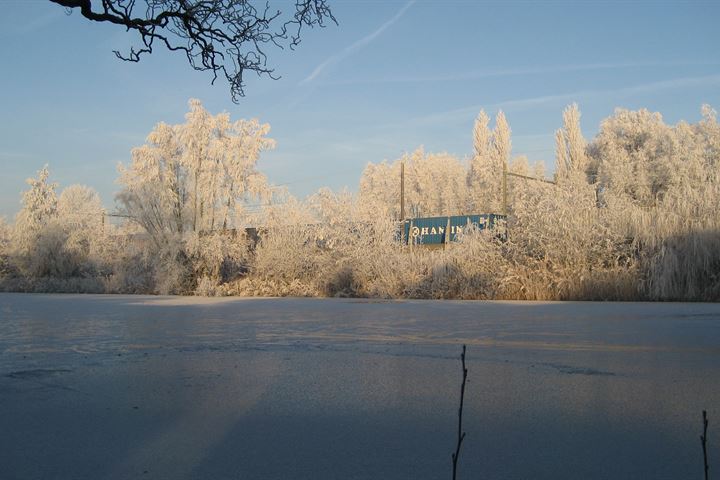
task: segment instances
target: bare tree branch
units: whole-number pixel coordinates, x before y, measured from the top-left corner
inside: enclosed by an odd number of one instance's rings
[[[706,409],[702,411],[703,423],[703,433],[700,437],[702,445],[703,452],[704,468],[704,479],[707,480],[709,479],[709,472],[707,452],[707,435],[708,421]]]
[[[462,421],[465,389],[467,376],[468,371],[465,364],[466,345],[463,345],[462,354],[461,353],[462,371],[463,375],[462,379],[460,401],[460,405],[458,411],[458,427],[456,449],[452,456],[453,468],[452,475],[452,479],[455,480],[457,471],[457,464],[462,443],[466,435],[462,428]]]
[[[296,0],[294,16],[278,26],[282,12],[278,10],[271,10],[267,2],[259,9],[255,0],[49,0],[70,10],[79,9],[82,16],[92,21],[113,23],[138,32],[142,46],[130,48],[129,52],[113,51],[118,58],[127,61],[138,62],[143,54],[152,54],[154,47],[158,44],[170,50],[183,52],[194,70],[213,72],[212,84],[222,74],[230,84],[232,100],[236,103],[244,94],[244,75],[247,71],[277,79],[272,68],[268,66],[264,45],[271,44],[281,48],[286,41],[292,49],[300,43],[300,35],[303,27],[324,27],[327,21],[337,22],[325,0]]]

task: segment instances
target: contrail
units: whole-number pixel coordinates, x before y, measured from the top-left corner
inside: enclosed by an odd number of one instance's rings
[[[401,18],[405,13],[417,0],[410,0],[390,19],[373,32],[358,40],[340,52],[331,56],[316,67],[309,76],[307,76],[300,84],[305,84],[313,81],[328,65],[339,62],[368,45],[376,38]]]

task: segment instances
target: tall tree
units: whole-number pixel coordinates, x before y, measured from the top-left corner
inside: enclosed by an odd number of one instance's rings
[[[244,202],[252,198],[267,197],[270,191],[265,178],[256,168],[260,151],[274,147],[274,141],[266,137],[270,127],[255,120],[242,120],[231,123],[228,114],[210,115],[197,100],[191,100],[185,124],[171,126],[163,123],[158,124],[148,137],[148,144],[133,150],[131,164],[127,167],[119,166],[120,181],[124,189],[117,195],[121,211],[143,227],[158,245],[165,242],[170,236],[187,232],[202,233],[237,226]]]
[[[360,199],[362,210],[376,212],[376,216],[388,216],[399,219],[399,197],[400,163],[404,162],[406,175],[405,186],[405,197],[409,216],[455,215],[465,213],[468,204],[467,187],[467,171],[458,159],[446,153],[436,154],[427,154],[421,147],[409,154],[406,154],[391,164],[384,162],[377,165],[369,164],[363,173],[360,184]]]
[[[97,191],[88,186],[75,184],[67,187],[62,191],[58,199],[57,206],[58,222],[67,235],[65,250],[74,254],[76,258],[85,259],[90,255],[98,252],[103,246],[105,239],[105,211]]]
[[[629,201],[639,206],[651,206],[661,199],[676,177],[673,165],[676,145],[673,128],[666,125],[659,113],[652,113],[644,109],[633,111],[617,108],[614,115],[601,122],[600,130],[593,142],[592,147],[595,165],[593,169],[597,171],[598,180],[605,192]]]
[[[482,109],[475,121],[473,131],[473,146],[474,151],[470,163],[467,178],[467,183],[469,191],[469,203],[468,207],[469,211],[474,212],[489,211],[493,202],[492,198],[493,192],[497,182],[496,173],[492,167],[490,152],[492,147],[491,143],[491,133],[488,126],[489,122],[489,117]]]
[[[48,164],[37,172],[37,178],[27,178],[26,183],[31,187],[22,194],[22,207],[16,217],[14,232],[14,246],[21,253],[27,253],[43,229],[49,222],[57,217],[57,197],[56,193],[57,183],[48,181],[49,175]]]
[[[586,152],[587,144],[582,134],[580,126],[580,112],[577,104],[573,103],[564,110],[563,115],[563,128],[556,132],[556,171],[558,179],[562,181],[572,177],[579,178],[584,176],[588,167],[588,160]]]
[[[500,110],[496,116],[496,124],[492,136],[492,148],[490,153],[492,174],[494,179],[493,185],[491,189],[492,194],[489,209],[494,212],[501,212],[503,203],[502,194],[503,169],[507,167],[509,163],[511,150],[512,146],[511,141],[511,130],[503,112]]]

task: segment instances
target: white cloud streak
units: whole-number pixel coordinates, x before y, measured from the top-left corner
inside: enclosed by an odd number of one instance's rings
[[[718,66],[720,62],[624,62],[622,63],[607,63],[585,64],[506,68],[500,68],[482,71],[475,71],[429,76],[408,76],[345,80],[324,83],[328,85],[341,85],[399,83],[429,83],[476,80],[487,78],[533,75],[602,70],[613,70],[637,68],[668,68],[688,66]]]
[[[350,45],[340,52],[331,56],[317,66],[301,83],[301,85],[309,83],[319,76],[325,68],[332,64],[338,63],[344,59],[360,50],[368,45],[402,17],[405,13],[417,0],[410,0],[391,18],[374,31]]]
[[[571,102],[606,97],[613,97],[648,94],[672,89],[720,85],[720,74],[713,74],[704,76],[679,78],[608,90],[591,90],[568,93],[509,100],[491,104],[475,105],[432,114],[415,118],[405,123],[420,124],[426,125],[440,123],[445,123],[460,120],[464,121],[468,116],[472,117],[482,109],[493,111],[499,109],[519,111],[531,109],[535,107],[552,104],[566,104]]]

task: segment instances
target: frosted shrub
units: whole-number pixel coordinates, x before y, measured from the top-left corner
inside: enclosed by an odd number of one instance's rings
[[[198,296],[210,297],[221,296],[224,294],[224,289],[218,286],[217,280],[206,276],[202,276],[197,281],[197,285],[193,293]]]
[[[11,239],[12,231],[10,226],[6,222],[4,217],[0,217],[0,280],[1,280],[11,274],[11,262],[10,257]]]
[[[185,250],[192,269],[192,274],[195,279],[201,279],[206,283],[211,281],[217,286],[232,280],[246,273],[249,266],[248,249],[247,239],[244,231],[227,230],[202,234],[186,234],[185,239]]]
[[[506,247],[506,255],[513,266],[504,281],[503,297],[531,299],[610,299],[633,298],[637,293],[637,289],[626,285],[637,274],[632,258],[632,247],[611,228],[611,212],[597,208],[593,188],[580,179],[574,182],[565,182],[556,187],[550,186],[538,186],[526,189],[526,194],[518,198],[509,221],[509,236]],[[607,278],[615,279],[615,285],[607,285]]]
[[[320,292],[316,284],[319,277],[324,274],[319,261],[322,257],[321,247],[316,243],[315,235],[310,226],[304,225],[276,225],[263,230],[260,242],[256,248],[251,272],[254,278],[273,288],[260,290],[262,295],[297,295],[301,296],[310,295],[318,295]]]
[[[651,299],[666,300],[717,300],[720,253],[717,248],[720,223],[717,213],[720,206],[720,147],[720,131],[714,110],[704,106],[702,121],[692,126],[682,122],[674,127],[666,126],[659,115],[642,110],[638,112],[619,110],[602,124],[600,134],[589,147],[607,209],[615,214],[613,222],[617,232],[633,244],[640,271],[639,285],[642,295]]]
[[[148,236],[135,225],[126,223],[111,232],[108,238],[106,253],[110,271],[104,275],[105,290],[109,293],[125,293],[129,294],[154,293],[154,273],[153,269],[154,261],[153,254]]]
[[[501,279],[506,268],[506,263],[502,257],[501,246],[494,233],[468,230],[456,244],[449,244],[442,250],[422,250],[416,247],[408,258],[412,259],[412,268],[421,274],[415,282],[405,287],[409,296],[418,298],[459,299],[494,299],[499,293]]]
[[[377,220],[358,221],[351,225],[336,227],[335,240],[330,256],[332,261],[327,268],[332,272],[324,288],[327,294],[347,296],[398,297],[403,295],[405,284],[404,278],[415,275],[409,268],[409,260],[402,250],[402,246],[395,240],[397,224],[387,219],[375,219]]]
[[[257,220],[261,226],[258,230],[259,240],[249,257],[249,276],[242,278],[233,284],[231,291],[243,295],[278,296],[296,295],[301,296],[312,296],[320,294],[316,286],[316,278],[320,273],[317,261],[322,258],[318,251],[319,247],[316,241],[316,233],[313,227],[314,221],[307,206],[290,197],[283,204],[266,207]]]
[[[163,295],[174,294],[188,294],[194,292],[196,280],[194,277],[191,262],[189,258],[182,237],[178,236],[169,237],[167,242],[153,249],[154,253],[152,256],[153,277],[155,289],[155,293]]]
[[[46,225],[37,236],[33,244],[28,247],[32,254],[28,258],[25,265],[28,276],[35,277],[69,277],[77,275],[78,259],[76,255],[66,248],[68,234],[56,220]]]

